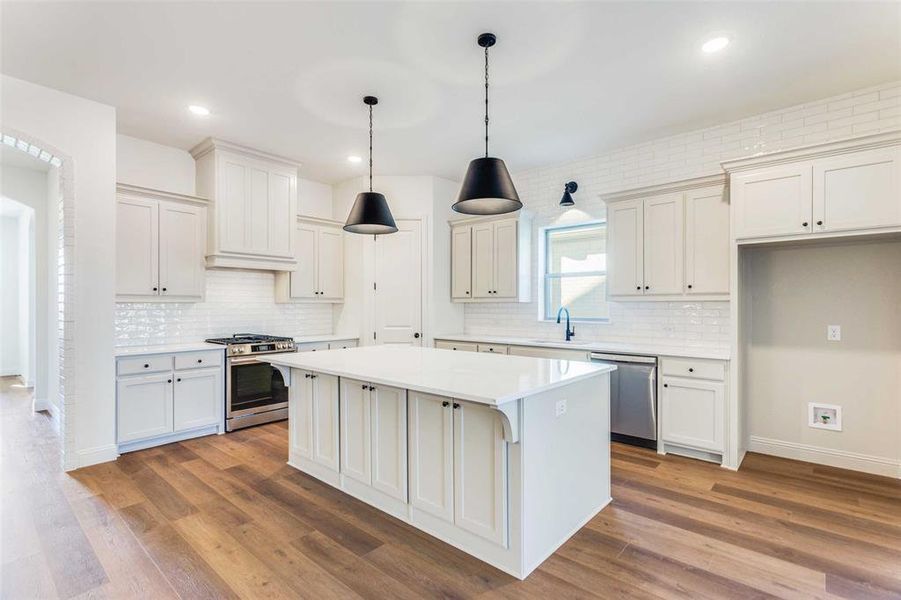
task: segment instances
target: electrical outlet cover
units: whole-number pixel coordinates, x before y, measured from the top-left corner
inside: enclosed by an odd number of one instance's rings
[[[841,325],[827,325],[827,341],[841,341]]]

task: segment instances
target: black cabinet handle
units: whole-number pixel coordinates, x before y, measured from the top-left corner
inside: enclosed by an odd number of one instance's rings
[[[640,285],[636,287],[637,290],[641,290],[641,286]]]
[[[168,383],[172,383],[172,379],[168,379],[167,382]]]
[[[804,222],[803,221],[802,226],[806,228],[808,226],[808,222]]]
[[[158,288],[157,287],[153,287],[152,290],[153,291],[158,291]]]
[[[447,401],[443,401],[442,404],[443,407],[448,407],[450,403]]]
[[[471,294],[470,293],[470,291],[468,290],[464,293],[467,295]]]
[[[319,377],[315,374],[311,374],[310,377],[312,379]]]
[[[306,373],[305,376],[305,378],[309,378],[312,376],[308,373]]]
[[[460,408],[460,404],[456,403],[453,403],[453,407],[454,409],[458,409]]]
[[[182,380],[181,378],[177,378],[176,381],[177,382],[181,382]]]
[[[370,391],[376,391],[377,388],[374,386],[369,386]]]
[[[816,224],[821,226],[822,224],[823,226],[823,222],[824,221],[820,220],[816,222]]]
[[[148,364],[144,364],[144,368],[148,368],[151,366]]]
[[[651,287],[647,285],[645,287],[646,291],[647,290]]]
[[[197,359],[197,363],[202,363],[202,359]]]
[[[694,369],[690,367],[688,370],[691,374],[692,373],[694,372]]]
[[[166,286],[165,288],[164,286],[162,289],[163,292],[166,292],[167,290]]]
[[[690,284],[687,285],[688,289],[692,289],[693,286]]]
[[[663,387],[667,388],[665,387],[668,387],[668,384],[664,383],[663,386]]]
[[[418,332],[417,332],[415,333],[414,334],[414,338],[419,339],[421,336],[422,335]]]

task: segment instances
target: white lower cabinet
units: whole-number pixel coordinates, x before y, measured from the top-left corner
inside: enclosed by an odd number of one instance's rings
[[[118,358],[117,365],[117,442],[120,452],[130,451],[206,434],[223,431],[224,399],[223,351],[200,351],[182,353]],[[155,372],[144,374],[142,370]]]
[[[371,414],[369,384],[352,379],[340,378],[340,410],[341,472],[345,475],[368,485],[372,483],[371,470]]]
[[[289,409],[289,443],[292,455],[312,461],[335,473],[339,472],[339,382],[337,377],[305,371],[296,371],[289,392],[290,396]]]
[[[496,411],[483,406],[410,391],[410,451],[411,505],[442,518],[467,531],[503,546],[507,546],[507,466],[506,445]]]
[[[725,384],[721,382],[664,376],[662,380],[661,411],[662,437],[664,442],[719,453],[724,452],[724,434]]]

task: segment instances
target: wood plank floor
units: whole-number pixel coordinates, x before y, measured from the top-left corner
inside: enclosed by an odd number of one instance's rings
[[[126,455],[116,461],[67,474],[60,471],[58,440],[46,413],[31,414],[28,393],[0,379],[0,417],[2,421],[2,511],[0,596],[5,599],[58,598],[541,598],[901,598],[901,481],[758,455],[749,455],[737,474],[709,464],[619,445],[613,447],[613,502],[523,583],[286,466],[287,434],[284,422],[220,436],[213,436]]]

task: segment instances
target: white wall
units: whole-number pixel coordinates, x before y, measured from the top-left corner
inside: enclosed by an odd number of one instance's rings
[[[19,301],[18,286],[20,265],[19,248],[19,231],[18,216],[0,216],[0,376],[19,375],[21,372],[19,326]]]
[[[19,357],[20,375],[25,386],[34,387],[35,383],[35,348],[36,342],[35,335],[36,323],[35,288],[36,284],[35,237],[34,210],[27,210],[20,215],[17,221],[18,227],[18,254],[19,266],[17,287],[19,311],[18,318]]]
[[[76,346],[65,348],[66,374],[74,377],[74,390],[68,390],[66,401],[65,447],[74,451],[66,454],[66,469],[113,459],[115,455],[115,403],[113,346],[115,247],[116,119],[115,108],[7,76],[1,76],[3,127],[24,132],[71,157],[74,200],[74,264],[66,266],[75,284],[72,290],[75,311],[65,316],[75,322]]]
[[[749,329],[746,334],[743,402],[747,405],[751,449],[773,451],[773,441],[779,444],[794,457],[901,476],[901,270],[901,241],[887,242],[857,241],[844,243],[751,249],[744,251],[747,268],[744,283],[749,292]],[[839,432],[810,428],[807,424],[807,403],[813,401],[843,406],[843,431]],[[826,339],[827,324],[842,326],[842,341],[832,343]],[[857,461],[848,455],[860,455]]]
[[[718,126],[659,139],[559,165],[551,165],[512,174],[525,209],[533,213],[532,303],[467,304],[465,310],[465,329],[466,333],[555,338],[562,336],[561,328],[552,322],[538,322],[538,299],[542,296],[538,287],[538,229],[545,226],[603,218],[606,212],[599,195],[632,188],[721,173],[720,161],[752,154],[901,128],[901,80],[771,112]],[[610,324],[581,323],[577,327],[579,340],[646,342],[650,344],[725,348],[729,343],[729,302],[613,302],[610,307]],[[558,205],[565,183],[574,179],[579,185],[573,209],[565,210]]]
[[[185,150],[167,146],[141,139],[119,134],[116,139],[117,171],[117,181],[154,189],[190,195],[195,195],[195,163],[192,156]]]
[[[302,178],[298,178],[298,214],[305,216],[316,217],[326,219],[333,219],[333,191],[330,185]]]

